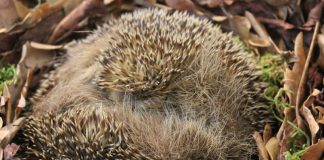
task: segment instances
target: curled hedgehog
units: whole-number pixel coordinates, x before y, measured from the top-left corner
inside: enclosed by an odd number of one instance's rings
[[[196,17],[185,12],[169,11],[158,9],[142,9],[125,15],[99,28],[95,33],[68,49],[67,61],[58,68],[52,78],[55,85],[50,91],[42,96],[33,106],[33,114],[25,128],[26,141],[29,145],[28,150],[29,156],[44,159],[57,159],[61,158],[70,159],[248,159],[253,153],[253,142],[249,136],[254,130],[263,126],[265,122],[271,122],[269,107],[264,104],[259,96],[261,91],[258,79],[258,70],[250,55],[242,50],[239,45],[234,43],[232,35],[221,32],[219,28],[207,20]]]

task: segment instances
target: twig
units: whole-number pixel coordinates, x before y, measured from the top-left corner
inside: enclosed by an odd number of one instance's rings
[[[304,66],[302,75],[301,80],[298,87],[296,102],[296,111],[295,109],[297,122],[298,127],[301,127],[302,125],[301,117],[299,111],[300,106],[301,108],[301,102],[303,97],[302,96],[304,91],[304,87],[306,82],[306,75],[309,67],[310,61],[312,56],[315,43],[315,42],[319,29],[320,22],[318,21],[317,20],[314,32],[311,43],[309,51],[307,55],[307,60],[306,58],[305,66]]]

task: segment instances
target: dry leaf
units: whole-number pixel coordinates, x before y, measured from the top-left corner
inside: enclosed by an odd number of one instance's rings
[[[302,32],[298,34],[295,41],[295,46],[294,53],[297,59],[291,71],[287,66],[285,73],[284,71],[284,89],[288,92],[286,92],[288,97],[291,104],[294,105],[296,104],[296,100],[298,87],[300,82],[303,71],[304,65],[305,67],[306,56],[304,51],[303,40],[303,34]]]
[[[94,14],[103,12],[105,8],[105,7],[102,0],[84,0],[81,4],[72,11],[57,25],[52,34],[50,38],[49,37],[49,42],[51,43],[66,33],[73,30],[74,29],[78,26],[78,24],[88,17]]]
[[[263,142],[266,143],[267,143],[270,138],[271,138],[272,134],[272,130],[270,124],[267,123],[264,128],[263,135]]]
[[[267,3],[275,7],[278,7],[283,6],[289,4],[290,1],[288,0],[265,0]]]
[[[230,23],[233,25],[235,32],[237,32],[243,40],[248,40],[250,38],[250,34],[251,24],[247,18],[246,17],[238,16],[235,15],[229,19]]]
[[[22,54],[21,58],[17,66],[17,73],[24,83],[27,78],[27,73],[28,69],[33,69],[40,68],[47,64],[48,62],[52,61],[55,55],[47,48],[46,49],[46,50],[38,48],[33,48],[30,43],[31,42],[26,42],[23,47]]]
[[[320,52],[319,56],[317,60],[317,63],[321,69],[324,69],[324,34],[318,34],[317,39],[318,44],[320,48]]]
[[[26,118],[22,117],[18,119],[13,122],[14,123],[8,124],[4,127],[0,129],[0,145],[1,145],[0,147],[4,148],[8,143],[9,145],[9,143],[15,135],[17,132],[22,126],[25,121],[25,119]]]
[[[250,36],[249,40],[248,38],[248,43],[253,46],[256,47],[267,47],[271,46],[271,43],[267,40],[263,38],[261,38],[256,35],[251,33]]]
[[[307,123],[308,123],[309,129],[310,130],[313,142],[316,141],[316,134],[317,134],[319,130],[319,126],[315,120],[315,119],[311,112],[307,107],[303,106],[301,110],[301,112]]]
[[[318,89],[314,89],[314,90],[310,96],[309,94],[309,96],[304,102],[304,106],[308,107],[312,105],[314,101],[316,96],[317,96],[321,93]]]
[[[265,160],[269,160],[269,157],[263,142],[262,137],[260,134],[261,133],[255,132],[253,135],[253,137],[256,142],[258,148],[259,154],[259,159]]]
[[[276,160],[278,156],[279,152],[279,148],[280,148],[278,139],[274,137],[273,137],[266,143],[265,147],[269,155],[271,160]]]
[[[270,38],[271,40],[271,38],[268,33],[265,29],[263,25],[259,22],[258,21],[253,15],[253,14],[247,11],[245,11],[245,16],[249,21],[255,32],[257,33],[259,37],[253,36],[251,36],[248,42],[255,46],[260,47],[267,47],[271,46]]]
[[[194,3],[190,0],[165,0],[166,4],[172,8],[174,9],[181,10],[191,10],[195,7]]]
[[[19,17],[23,19],[31,10],[22,3],[21,1],[17,0],[13,0],[17,13],[19,16]]]
[[[18,14],[17,14],[15,6],[13,0],[0,0],[0,28],[10,28],[19,18]]]
[[[19,160],[19,158],[15,158],[14,156],[15,156],[19,148],[19,145],[17,145],[13,143],[12,144],[8,144],[4,149],[4,153],[3,156],[4,160]]]
[[[61,49],[65,46],[61,45],[53,45],[40,43],[34,42],[30,42],[30,46],[36,49],[45,50],[56,50]]]
[[[320,160],[324,152],[324,140],[320,140],[315,144],[311,145],[306,151],[302,157],[302,160]]]
[[[308,19],[306,23],[302,26],[306,27],[310,27],[315,25],[317,21],[319,21],[321,18],[323,5],[324,3],[324,1],[320,1],[322,2],[319,2],[319,4],[315,5],[314,8],[312,8],[308,15]]]

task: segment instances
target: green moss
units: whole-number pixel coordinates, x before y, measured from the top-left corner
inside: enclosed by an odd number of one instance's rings
[[[11,65],[4,67],[0,68],[0,96],[2,93],[5,82],[6,83],[8,84],[15,83],[15,78],[14,78],[16,74],[16,69],[15,65]]]

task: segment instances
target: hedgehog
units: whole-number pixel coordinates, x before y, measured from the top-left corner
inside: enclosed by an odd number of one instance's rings
[[[28,148],[25,154],[27,154],[27,159],[109,159],[131,159],[152,160],[175,159],[179,160],[198,159],[207,159],[212,160],[233,158],[231,159],[245,158],[252,153],[251,144],[247,143],[243,138],[235,137],[238,135],[232,134],[218,134],[224,130],[220,124],[218,129],[214,127],[206,128],[203,119],[192,120],[184,118],[179,118],[175,113],[169,112],[168,115],[164,116],[147,112],[135,113],[128,107],[104,105],[106,103],[84,103],[75,102],[69,109],[57,113],[49,112],[44,114],[43,117],[33,117],[29,119],[29,123],[25,126],[24,131],[27,140]]]
[[[55,86],[36,102],[33,106],[33,114],[25,133],[27,141],[31,144],[27,150],[34,156],[45,159],[55,159],[59,155],[72,159],[76,156],[80,158],[97,158],[112,159],[105,153],[113,153],[126,159],[248,159],[254,152],[250,150],[254,145],[250,135],[254,130],[262,128],[264,124],[273,122],[269,109],[260,96],[263,84],[258,81],[259,71],[252,57],[233,41],[232,33],[224,33],[208,20],[182,11],[169,11],[161,9],[142,9],[131,13],[127,13],[101,27],[87,38],[71,45],[67,50],[68,56],[67,61],[55,71]],[[99,139],[88,134],[87,129],[81,131],[89,143],[93,141],[100,146],[80,145],[81,149],[76,152],[74,148],[81,143],[81,139],[72,139],[80,132],[61,128],[60,123],[65,124],[72,128],[82,128],[80,122],[68,123],[69,119],[93,119],[91,125],[104,123],[114,126],[121,123],[127,136],[112,141],[119,133],[104,135]],[[99,134],[108,127],[92,126],[88,123],[85,127]],[[119,114],[108,116],[121,109],[127,114],[128,119]],[[128,144],[122,148],[110,148],[105,146],[119,146],[121,142]],[[59,148],[63,145],[76,146],[71,148]],[[76,114],[76,112],[90,112],[86,114]],[[37,137],[45,137],[39,141]],[[63,139],[64,135],[71,138]],[[100,116],[98,112],[107,116]],[[52,126],[53,130],[45,126]],[[228,142],[220,138],[225,138]]]

